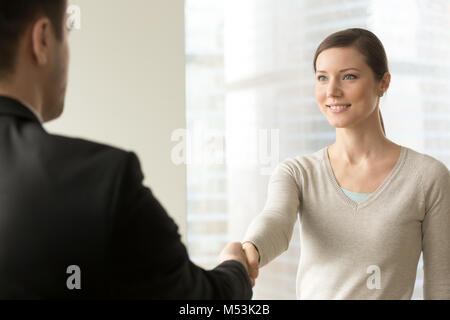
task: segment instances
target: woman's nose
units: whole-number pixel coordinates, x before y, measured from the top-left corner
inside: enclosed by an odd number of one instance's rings
[[[341,88],[340,90],[339,84],[337,81],[333,80],[331,80],[327,88],[327,97],[329,97],[340,96],[342,93]]]

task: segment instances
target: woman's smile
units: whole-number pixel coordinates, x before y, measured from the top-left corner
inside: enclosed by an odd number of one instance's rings
[[[343,104],[339,105],[337,104],[333,104],[331,105],[326,105],[330,112],[335,113],[341,113],[347,111],[351,106],[351,104]]]

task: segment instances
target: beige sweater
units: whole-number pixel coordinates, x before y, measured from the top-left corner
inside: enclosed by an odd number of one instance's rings
[[[243,240],[253,242],[260,252],[260,267],[264,266],[286,250],[291,239],[294,225],[298,216],[300,221],[300,258],[297,279],[297,299],[410,299],[413,292],[419,256],[423,250],[424,274],[424,299],[450,299],[450,174],[447,167],[437,159],[402,146],[400,156],[395,166],[385,180],[371,196],[358,204],[346,196],[335,179],[328,157],[326,147],[312,154],[285,160],[278,165],[269,182],[267,201],[263,210],[251,223]]]

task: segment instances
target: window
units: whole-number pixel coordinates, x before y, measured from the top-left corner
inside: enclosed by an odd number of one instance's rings
[[[250,222],[263,208],[267,196],[268,170],[274,161],[278,162],[288,157],[312,153],[335,141],[335,131],[318,110],[314,96],[314,78],[312,62],[315,49],[326,36],[338,30],[353,27],[367,28],[375,33],[384,44],[388,57],[392,78],[390,88],[380,103],[387,135],[391,140],[437,158],[448,166],[450,162],[450,37],[450,5],[449,1],[321,0],[226,0],[186,0],[187,110],[188,130],[192,136],[190,150],[201,158],[188,164],[188,247],[193,261],[206,268],[212,268],[217,264],[220,251],[228,241],[240,241]],[[299,230],[297,222],[289,250],[261,270],[254,292],[254,299],[295,299],[295,283],[298,260],[300,255]],[[420,260],[413,299],[421,299],[423,274]],[[210,163],[204,159],[215,160]]]

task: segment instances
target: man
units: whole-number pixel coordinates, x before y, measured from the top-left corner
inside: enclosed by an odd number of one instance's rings
[[[240,243],[231,243],[221,253],[221,264],[211,271],[205,271],[192,263],[180,238],[177,227],[147,187],[142,185],[143,176],[138,159],[134,153],[84,140],[48,134],[41,124],[59,117],[63,110],[66,87],[69,55],[66,22],[67,0],[0,0],[0,299],[94,299],[99,298],[216,299],[250,299],[252,295],[250,278],[247,273],[246,259]]]

